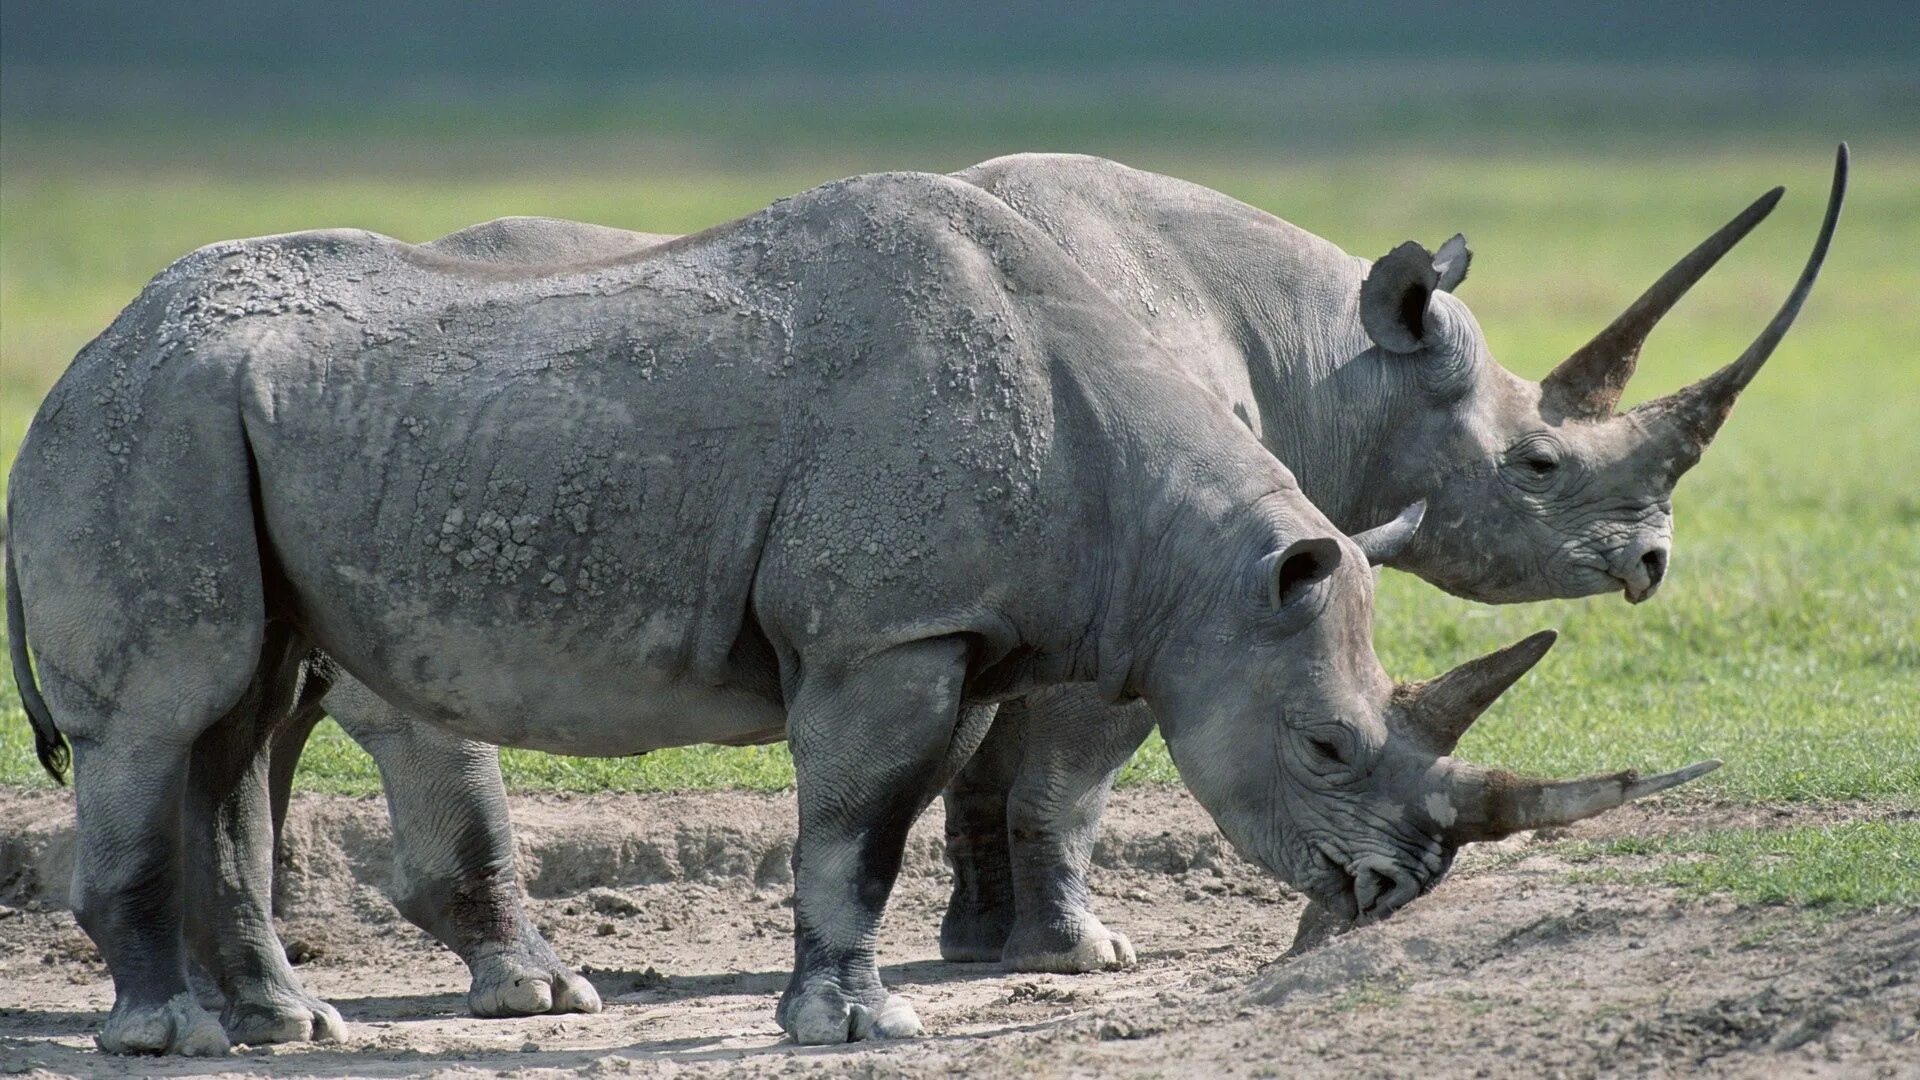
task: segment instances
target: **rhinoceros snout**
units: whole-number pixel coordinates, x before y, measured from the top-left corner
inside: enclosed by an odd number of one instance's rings
[[[1370,854],[1348,861],[1342,860],[1338,854],[1323,846],[1319,854],[1331,880],[1339,883],[1338,895],[1320,898],[1323,904],[1349,922],[1363,924],[1380,921],[1418,897],[1424,890],[1421,875],[1383,855]]]

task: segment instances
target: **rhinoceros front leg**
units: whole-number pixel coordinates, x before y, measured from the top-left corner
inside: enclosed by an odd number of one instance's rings
[[[795,850],[795,969],[775,1014],[779,1024],[796,1043],[811,1044],[915,1036],[923,1029],[912,1007],[882,985],[875,958],[878,923],[898,872],[910,825],[961,763],[971,756],[992,720],[992,709],[960,708],[965,666],[965,647],[955,639],[937,639],[894,648],[838,670],[806,669],[789,709],[788,728],[798,785],[799,835]]]
[[[1050,688],[1003,706],[984,744],[946,791],[948,855],[954,866],[955,885],[941,930],[942,957],[954,962],[1000,961],[1012,971],[1078,973],[1132,965],[1137,957],[1126,935],[1109,930],[1092,914],[1086,878],[1104,806],[1115,776],[1150,731],[1154,721],[1144,706],[1116,707],[1105,704],[1087,687]]]
[[[1015,919],[1000,959],[1012,971],[1079,973],[1134,965],[1137,955],[1126,935],[1107,929],[1090,909],[1091,895],[1087,880],[1100,819],[1117,774],[1152,729],[1155,720],[1144,704],[1116,707],[1101,700],[1091,686],[1076,685],[1045,689],[1025,699],[1021,762],[1007,796],[1007,817]]]
[[[1352,918],[1340,915],[1317,900],[1310,900],[1301,915],[1294,938],[1285,955],[1289,958],[1305,954],[1359,927],[1359,923]]]
[[[523,905],[497,748],[461,738],[410,717],[344,674],[323,702],[327,711],[373,758],[380,771],[394,829],[394,900],[402,915],[460,955],[470,969],[469,1007],[476,1016],[493,1017],[600,1011],[602,1001],[590,983],[567,967],[527,917]]]
[[[268,787],[267,725],[289,713],[287,701],[246,703],[195,743],[185,801],[187,904],[185,927],[190,948],[227,998],[221,1022],[232,1042],[251,1044],[339,1040],[346,1027],[335,1009],[303,988],[274,929],[271,909],[273,836]],[[293,709],[289,724],[310,726],[323,686],[315,685]]]

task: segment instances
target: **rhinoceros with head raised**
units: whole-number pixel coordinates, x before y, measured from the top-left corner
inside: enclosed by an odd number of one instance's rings
[[[1618,415],[1614,410],[1652,326],[1778,203],[1782,190],[1769,191],[1681,260],[1623,314],[1538,384],[1517,378],[1493,360],[1473,316],[1453,294],[1472,257],[1459,236],[1432,252],[1408,242],[1371,265],[1264,212],[1190,183],[1079,155],[1021,155],[989,161],[955,175],[988,191],[1045,233],[1178,363],[1238,415],[1298,477],[1304,491],[1340,529],[1370,528],[1416,498],[1432,510],[1392,564],[1472,600],[1507,602],[1620,591],[1633,603],[1652,597],[1668,572],[1672,493],[1791,324],[1823,261],[1844,193],[1847,153],[1841,148],[1824,226],[1800,280],[1780,312],[1741,358],[1691,387]],[[948,842],[957,882],[942,930],[942,953],[952,960],[1001,960],[1016,970],[1080,971],[1132,962],[1132,944],[1092,916],[1084,876],[1110,777],[1152,726],[1152,713],[1138,706],[1089,735],[1079,717],[1109,708],[1088,690],[1065,687],[1034,693],[1005,706],[981,750],[947,790]],[[406,915],[460,952],[474,972],[470,1004],[481,1015],[598,1007],[590,987],[566,970],[521,911],[510,836],[493,748],[411,720],[405,712],[343,677],[325,706],[379,762],[396,825],[396,898]],[[636,251],[668,238],[543,219],[501,219],[435,242],[469,257],[526,265]],[[282,806],[310,723],[286,728],[274,759],[276,806]],[[1315,908],[1312,926],[1351,925],[1351,915]]]
[[[13,660],[44,763],[55,768],[68,738],[79,804],[73,907],[109,965],[117,993],[99,1040],[109,1051],[220,1052],[228,1037],[187,989],[188,953],[219,979],[237,1038],[298,1026],[324,1038],[339,1017],[300,988],[273,936],[266,898],[266,740],[277,722],[315,707],[335,667],[421,720],[472,739],[579,754],[625,754],[696,742],[790,741],[798,775],[794,970],[776,1017],[797,1042],[912,1035],[920,1022],[879,980],[874,933],[913,818],[977,748],[998,701],[1069,683],[1153,708],[1184,778],[1238,848],[1320,901],[1379,918],[1433,886],[1461,843],[1588,815],[1695,776],[1710,763],[1649,780],[1524,781],[1452,759],[1451,738],[1547,646],[1538,636],[1423,687],[1394,689],[1370,648],[1371,562],[1400,555],[1412,519],[1349,538],[1326,520],[1238,416],[1176,363],[1051,240],[981,187],[944,177],[890,173],[827,185],[703,234],[633,253],[534,268],[502,266],[354,231],[297,234],[207,247],[167,269],[78,357],[36,414],[11,477],[7,601]]]
[[[1371,264],[1264,212],[1190,183],[1083,156],[1017,155],[961,171],[1038,225],[1261,437],[1333,523],[1350,531],[1374,526],[1417,498],[1429,507],[1423,525],[1389,564],[1469,599],[1500,603],[1621,591],[1634,604],[1651,597],[1666,576],[1672,539],[1671,495],[1680,476],[1695,465],[1748,385],[1791,327],[1824,262],[1844,199],[1849,151],[1839,146],[1825,216],[1803,271],[1780,309],[1740,357],[1691,386],[1617,414],[1616,407],[1654,324],[1777,204],[1785,189],[1770,190],[1687,254],[1609,325],[1536,384],[1495,363],[1478,323],[1452,291],[1466,276],[1471,255],[1459,234],[1432,253],[1410,240]],[[1131,944],[1092,915],[1084,880],[1106,788],[1154,722],[1148,709],[1135,707],[1131,722],[1106,725],[1112,742],[1046,736],[1055,719],[1101,706],[1071,687],[1009,703],[980,751],[947,791],[948,841],[957,881],[942,930],[942,954],[956,960],[1001,960],[1016,970],[1080,971],[1132,962]],[[1350,904],[1343,911],[1311,907],[1302,930],[1352,924]]]

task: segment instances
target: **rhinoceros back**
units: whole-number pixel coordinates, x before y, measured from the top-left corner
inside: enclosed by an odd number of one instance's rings
[[[467,227],[422,245],[426,249],[476,261],[532,266],[560,265],[634,256],[646,249],[674,238],[668,235],[644,233],[554,218],[517,216],[500,218]]]
[[[471,733],[522,744],[542,709],[586,719],[688,682],[777,697],[751,598],[769,544],[781,547],[769,603],[806,589],[825,598],[787,605],[795,623],[837,626],[868,615],[875,594],[920,591],[901,602],[937,609],[982,584],[927,573],[954,533],[1025,529],[1037,504],[1050,424],[1046,376],[1020,311],[1007,309],[997,255],[1013,240],[982,235],[971,204],[991,201],[950,180],[857,180],[789,200],[735,224],[639,253],[572,264],[471,263],[374,237],[282,238],[247,245],[222,261],[225,304],[246,314],[199,335],[236,365],[246,440],[258,476],[262,530],[314,639],[372,688],[434,716],[501,718]],[[579,748],[592,741],[559,734],[548,715],[541,744]]]
[[[208,248],[162,276],[129,331],[81,362],[75,395],[113,403],[133,385],[142,416],[234,436],[209,448],[198,471],[254,497],[217,510],[232,541],[258,536],[291,618],[351,673],[389,699],[493,741],[613,753],[700,739],[763,737],[767,714],[742,705],[735,727],[667,732],[637,741],[596,736],[606,717],[702,688],[767,704],[779,699],[771,639],[844,634],[843,650],[871,647],[873,635],[958,627],[1013,592],[1038,611],[1074,556],[1066,517],[1036,512],[1072,456],[1054,453],[1053,364],[1061,348],[1116,351],[1092,323],[1104,309],[1053,245],[979,189],[943,177],[862,177],[803,194],[736,223],[633,253],[558,264],[479,260],[357,232],[299,234]],[[115,455],[128,452],[98,403],[79,409],[104,452],[89,476],[111,489]],[[192,546],[206,522],[140,522],[157,544]],[[194,485],[171,474],[158,488],[177,498]],[[715,702],[682,701],[675,713],[698,716]],[[224,605],[218,585],[205,591],[210,611]]]

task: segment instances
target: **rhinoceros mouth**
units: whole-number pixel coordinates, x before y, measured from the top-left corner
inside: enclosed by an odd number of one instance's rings
[[[1428,885],[1421,875],[1384,856],[1371,854],[1348,860],[1329,844],[1319,843],[1314,846],[1324,880],[1331,886],[1320,900],[1348,921],[1360,924],[1382,921],[1423,893]]]

